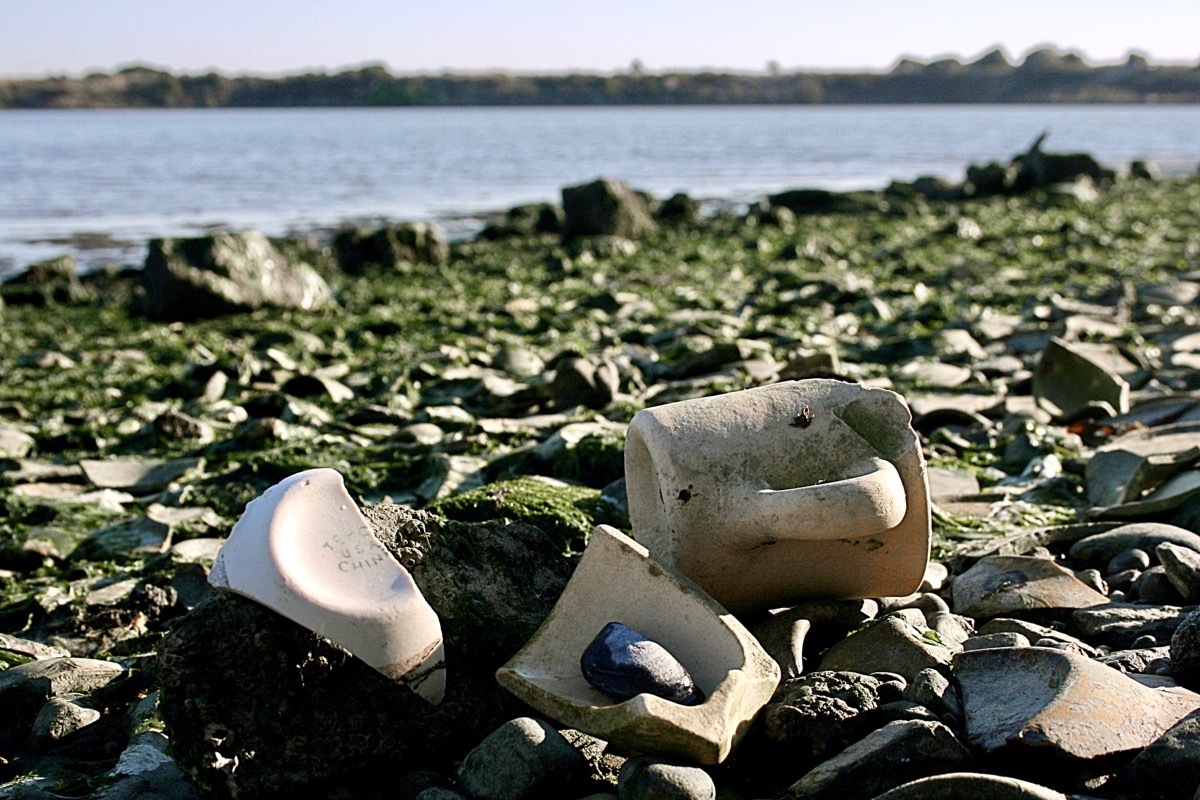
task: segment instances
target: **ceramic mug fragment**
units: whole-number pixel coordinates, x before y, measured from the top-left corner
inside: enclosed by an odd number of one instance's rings
[[[892,392],[834,380],[815,379],[787,382],[639,411],[628,428],[625,458],[630,517],[635,537],[660,562],[680,570],[733,612],[789,606],[808,598],[846,599],[910,594],[920,586],[930,552],[931,520],[925,463],[905,400]]]
[[[250,502],[217,556],[208,581],[248,597],[341,646],[384,675],[406,685],[431,703],[440,703],[445,691],[444,649],[439,618],[422,595],[411,576],[370,532],[368,523],[344,487],[342,476],[332,469],[313,469],[290,476]]]

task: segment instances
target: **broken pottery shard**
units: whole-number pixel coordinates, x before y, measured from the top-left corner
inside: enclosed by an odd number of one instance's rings
[[[1129,386],[1127,382],[1081,351],[1058,338],[1052,338],[1043,351],[1033,377],[1033,393],[1039,404],[1055,415],[1066,418],[1076,415],[1094,404],[1107,403],[1114,413],[1126,413],[1129,409]]]
[[[618,622],[610,622],[601,631],[584,652],[581,658],[581,669],[586,680],[597,689],[619,700],[626,700],[644,692],[685,705],[696,705],[704,701],[703,693],[698,690],[686,669],[662,645],[649,640],[633,629]]]
[[[551,613],[525,646],[496,673],[500,684],[527,704],[560,723],[616,744],[642,752],[712,764],[723,761],[778,685],[781,670],[740,622],[688,579],[654,562],[645,548],[615,529],[601,524],[594,531],[574,573]],[[618,703],[589,684],[580,668],[580,657],[597,631],[611,621],[619,621],[662,645],[687,668],[698,690],[707,697],[699,705],[685,706],[645,692]]]
[[[1116,438],[1096,451],[1086,470],[1088,499],[1095,505],[1104,507],[1143,503],[1157,499],[1156,495],[1180,494],[1168,491],[1168,485],[1200,464],[1200,423],[1185,422],[1132,432]],[[1156,508],[1142,513],[1155,513]],[[1187,498],[1181,497],[1176,506]]]
[[[329,469],[313,469],[289,477],[249,503],[215,561],[209,583],[245,595],[338,644],[380,672],[407,685],[431,703],[439,703],[445,691],[444,654],[440,621],[408,573],[371,533],[367,522],[344,487],[341,474]]]
[[[635,534],[660,563],[675,567],[733,612],[791,606],[808,597],[853,598],[908,595],[921,585],[930,547],[930,506],[924,461],[908,407],[896,393],[833,380],[816,379],[786,382],[728,394],[668,404],[639,412],[629,426],[625,454],[630,517]]]
[[[1031,647],[964,651],[954,658],[954,672],[962,691],[968,741],[988,754],[1033,756],[1036,752],[1050,757],[1087,759],[1131,753],[1147,746],[1186,715],[1200,707],[1200,695],[1179,688],[1151,689],[1118,671],[1081,655],[1051,648]]]
[[[1070,571],[1049,560],[1026,556],[990,556],[982,559],[953,582],[953,604],[956,611],[967,616],[978,618],[1019,615],[1023,613],[1051,613],[1108,604],[1108,598],[1082,582]]]

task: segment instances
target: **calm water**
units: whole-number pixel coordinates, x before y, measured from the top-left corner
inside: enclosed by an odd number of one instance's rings
[[[454,234],[467,235],[480,224],[471,216],[529,201],[558,199],[560,188],[602,176],[619,178],[661,196],[682,190],[699,197],[743,200],[791,187],[879,188],[891,181],[930,173],[959,179],[968,163],[1012,157],[1048,128],[1048,151],[1087,150],[1114,167],[1139,157],[1157,160],[1167,171],[1192,172],[1200,160],[1200,106],[935,107],[790,107],[67,111],[0,111],[0,274],[70,251],[87,267],[140,261],[149,236],[195,234],[207,229],[253,227],[271,234],[318,229],[353,219],[438,219]]]

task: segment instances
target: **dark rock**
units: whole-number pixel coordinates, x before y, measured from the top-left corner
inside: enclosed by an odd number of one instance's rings
[[[549,612],[568,578],[572,564],[555,544],[536,528],[515,524],[451,522],[397,505],[364,506],[363,511],[378,538],[406,567],[441,620],[448,667],[447,695],[441,705],[433,706],[310,631],[241,596],[221,591],[177,621],[160,646],[161,711],[177,762],[209,796],[277,797],[316,786],[371,765],[385,764],[392,771],[420,768],[446,769],[502,722],[520,716],[520,704],[496,685],[493,672],[523,646]]]
[[[955,737],[950,729],[938,722],[914,721],[896,721],[876,730],[803,776],[782,795],[783,800],[867,800],[904,783],[923,777],[968,769],[972,764],[971,753]]]
[[[1099,662],[1125,673],[1145,674],[1155,672],[1160,667],[1170,668],[1170,650],[1168,646],[1158,646],[1151,645],[1141,647],[1115,651],[1097,658]]]
[[[1200,712],[1193,712],[1179,721],[1132,760],[1118,776],[1118,781],[1132,797],[1148,800],[1191,800],[1200,786]]]
[[[268,307],[314,310],[331,304],[332,296],[328,286],[310,265],[289,263],[261,233],[250,231],[186,239],[151,239],[141,279],[145,293],[139,311],[153,320],[187,321]]]
[[[609,235],[635,239],[654,229],[655,225],[644,199],[622,182],[611,180],[598,180],[588,184],[564,188],[562,192],[562,204],[564,213],[563,236],[568,239],[584,236]]]
[[[458,784],[469,796],[483,800],[521,800],[544,797],[548,793],[556,793],[583,777],[588,768],[587,761],[561,734],[546,722],[523,716],[505,723],[492,732],[468,753],[457,770]]]
[[[918,674],[907,688],[904,695],[905,699],[929,709],[939,716],[946,715],[960,720],[962,716],[962,706],[957,691],[943,674],[934,669],[927,669]]]
[[[843,193],[820,189],[793,189],[769,195],[767,199],[770,204],[787,208],[798,215],[809,214],[849,212],[861,210],[865,204],[861,198],[851,193]]]
[[[1165,566],[1159,565],[1145,570],[1132,581],[1129,588],[1129,594],[1140,602],[1157,605],[1172,604],[1181,604],[1186,600],[1169,577]]]
[[[126,672],[120,665],[112,662],[81,658],[49,658],[19,665],[0,672],[0,756],[9,753],[14,744],[21,742],[38,714],[46,703],[52,699],[65,696],[86,694],[106,686],[121,677]]]
[[[1070,555],[1072,559],[1095,565],[1104,564],[1123,551],[1136,548],[1151,554],[1160,543],[1167,542],[1200,551],[1200,535],[1173,525],[1151,522],[1141,522],[1123,525],[1109,531],[1085,537],[1071,546]]]
[[[1200,553],[1190,548],[1183,547],[1167,542],[1157,545],[1155,552],[1171,584],[1178,592],[1185,602],[1193,603],[1200,599]]]
[[[412,264],[444,265],[449,256],[448,246],[439,227],[424,221],[387,226],[375,230],[351,229],[340,231],[333,239],[333,249],[338,263],[342,271],[348,274],[359,274],[371,268],[393,270]]]
[[[1071,616],[1075,626],[1088,638],[1116,648],[1128,648],[1139,636],[1150,635],[1159,641],[1166,641],[1170,639],[1186,613],[1181,607],[1166,605],[1146,605],[1114,602],[1106,605],[1077,611]]]
[[[697,705],[703,702],[705,696],[695,685],[686,668],[660,644],[647,639],[638,632],[619,622],[609,622],[596,636],[581,656],[580,666],[586,680],[595,688],[619,700],[627,700],[643,692],[685,705]]]
[[[770,742],[785,746],[785,752],[805,764],[812,764],[830,757],[866,733],[870,723],[861,715],[878,707],[880,680],[860,673],[823,671],[812,673],[798,680],[783,682],[764,711],[762,719],[765,736]]]
[[[79,302],[88,299],[88,293],[78,279],[74,257],[66,255],[36,263],[0,284],[0,301],[12,306],[24,305],[43,306],[55,303]]]
[[[1170,651],[1172,674],[1180,683],[1193,689],[1200,688],[1200,609],[1194,609],[1181,618],[1170,639]]]
[[[133,736],[114,767],[104,778],[104,785],[89,796],[95,800],[196,800],[197,794],[167,752],[168,740],[163,734],[153,731],[148,731]]]
[[[1047,153],[1041,150],[1041,146],[1048,133],[1042,133],[1028,150],[1013,160],[1016,171],[1013,181],[1013,190],[1018,191],[1045,188],[1058,184],[1073,182],[1082,177],[1090,178],[1098,187],[1109,184],[1115,179],[1115,171],[1101,166],[1094,157],[1086,153]]]
[[[595,409],[601,409],[613,402],[619,385],[619,375],[615,364],[607,359],[597,361],[581,358],[569,357],[558,363],[551,389],[555,404],[560,407],[569,408],[582,405]]]
[[[675,193],[660,203],[655,212],[655,217],[658,221],[673,223],[681,223],[692,222],[699,218],[700,210],[700,202],[684,193]]]
[[[621,800],[715,800],[717,793],[713,779],[702,768],[670,762],[639,755],[627,760],[621,771],[618,783],[618,795]]]
[[[791,609],[772,615],[766,620],[752,628],[752,633],[771,657],[779,664],[784,682],[799,677],[803,674],[803,655],[805,638],[812,625],[808,620],[791,613]]]
[[[1112,576],[1130,570],[1142,570],[1148,568],[1151,564],[1151,558],[1147,552],[1138,548],[1131,548],[1114,555],[1108,562],[1105,572],[1105,576]]]

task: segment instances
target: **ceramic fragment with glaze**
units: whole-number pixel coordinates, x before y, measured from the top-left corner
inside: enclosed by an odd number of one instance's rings
[[[815,379],[787,382],[639,411],[629,426],[625,457],[630,516],[635,537],[647,546],[655,559],[684,573],[730,610],[736,612],[789,606],[807,598],[854,598],[907,595],[920,587],[929,554],[931,532],[929,494],[925,464],[907,404],[893,392],[833,380]]]
[[[697,690],[688,671],[661,645],[646,638],[631,628],[618,622],[609,622],[600,632],[581,656],[581,669],[586,680],[594,687],[618,700],[626,700],[644,692],[685,705],[696,705],[703,701],[703,693]]]
[[[739,621],[687,578],[654,562],[645,548],[609,525],[596,527],[575,571],[551,613],[529,642],[496,673],[502,686],[549,718],[617,745],[643,752],[713,765],[723,761],[773,693],[780,679],[780,669]],[[690,707],[646,693],[618,702],[587,683],[580,666],[580,658],[600,629],[615,620],[664,647],[685,667],[706,700]]]
[[[386,676],[407,685],[430,702],[439,703],[445,691],[444,652],[440,622],[409,574],[371,533],[369,525],[346,490],[340,474],[330,468],[304,471],[285,479],[248,504],[213,565],[209,583],[249,597],[338,644]]]

